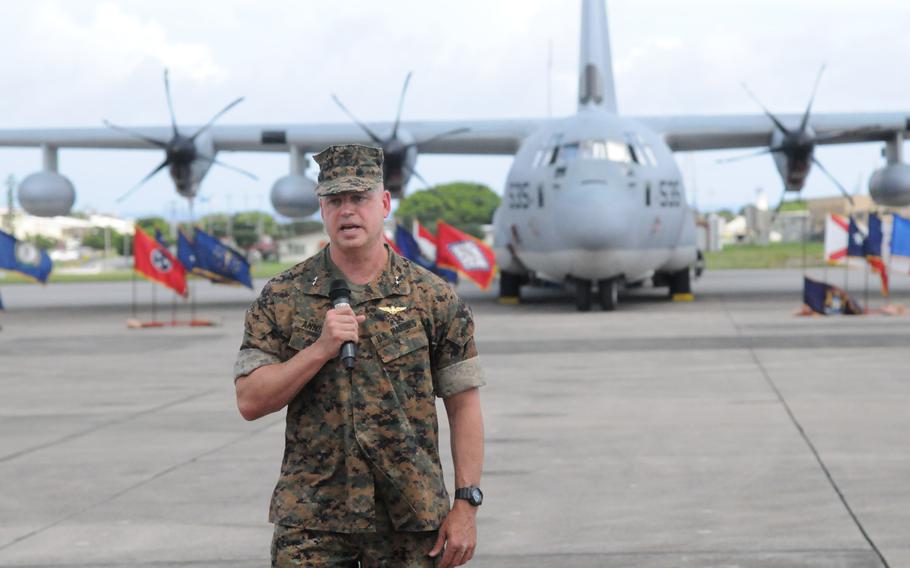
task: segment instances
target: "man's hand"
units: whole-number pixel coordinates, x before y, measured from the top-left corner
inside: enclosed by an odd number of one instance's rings
[[[313,345],[323,356],[326,361],[337,356],[343,343],[350,341],[358,343],[358,325],[366,320],[364,315],[356,315],[350,306],[341,306],[337,308],[328,310],[325,318],[321,335]]]
[[[439,529],[437,540],[429,556],[436,558],[445,546],[443,555],[436,568],[449,568],[465,564],[472,559],[476,546],[476,508],[472,506],[463,500],[456,500],[453,508],[446,517]]]

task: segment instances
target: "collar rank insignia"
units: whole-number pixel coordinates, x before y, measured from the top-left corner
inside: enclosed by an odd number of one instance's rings
[[[387,313],[391,315],[394,315],[405,310],[407,308],[403,306],[390,306],[388,307],[379,307],[378,309]]]

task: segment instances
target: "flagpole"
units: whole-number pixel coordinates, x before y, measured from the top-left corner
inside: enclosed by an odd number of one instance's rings
[[[894,216],[895,215],[891,214],[891,220],[890,227],[888,249],[887,247],[888,255],[887,273],[889,276],[893,274],[892,267],[893,256],[891,248],[892,247],[894,227]],[[885,297],[885,305],[890,307],[890,292],[889,295]],[[883,242],[882,247],[882,254],[884,254],[885,248]]]
[[[196,293],[195,295],[196,285],[195,278],[190,279],[190,303],[191,311],[190,326],[196,321]],[[195,229],[194,202],[193,198],[189,198],[188,203],[190,216],[191,228]],[[187,275],[188,280],[191,275]]]
[[[152,288],[152,297],[151,318],[152,322],[156,322],[156,289],[155,282],[150,281]]]
[[[135,255],[135,239],[134,237],[132,242],[133,248],[134,265],[131,274],[131,308],[132,318],[135,319],[137,318],[136,278]]]
[[[867,261],[866,263],[864,277],[864,301],[865,305],[864,308],[864,312],[868,314],[869,312],[869,266]]]

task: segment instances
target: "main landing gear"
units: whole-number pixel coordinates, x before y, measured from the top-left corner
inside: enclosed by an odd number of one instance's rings
[[[614,311],[618,303],[618,296],[620,281],[618,277],[602,280],[597,283],[597,298],[601,308],[605,311]],[[576,309],[579,311],[590,311],[592,306],[593,289],[594,283],[590,280],[575,278],[569,279],[574,288]]]
[[[523,276],[516,274],[500,271],[500,284],[499,303],[514,305],[520,303],[520,288],[523,281]]]

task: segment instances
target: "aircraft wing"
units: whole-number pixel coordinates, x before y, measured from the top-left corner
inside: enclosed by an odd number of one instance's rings
[[[662,135],[672,150],[677,151],[709,150],[766,146],[775,127],[770,119],[762,114],[746,115],[682,116],[634,117],[640,122]],[[910,131],[910,112],[886,112],[882,113],[846,113],[812,114],[810,124],[819,136],[818,144],[835,144],[859,142],[883,141],[891,139],[896,133]],[[802,115],[798,114],[776,115],[788,129],[798,130]]]
[[[401,123],[400,128],[411,134],[418,143],[418,152],[432,154],[515,154],[522,140],[544,123],[545,119],[529,120],[502,120],[413,121]],[[330,124],[230,125],[216,125],[209,129],[217,151],[247,151],[286,152],[292,144],[305,153],[317,152],[332,144],[343,143],[376,144],[357,124]],[[28,147],[122,149],[153,149],[154,145],[139,138],[106,128],[0,130],[0,147]],[[133,132],[152,139],[166,142],[173,136],[170,127],[129,127]],[[366,123],[367,127],[381,136],[391,131],[393,123]],[[189,135],[197,130],[199,126],[180,128],[183,133]],[[445,135],[456,130],[465,131]]]

